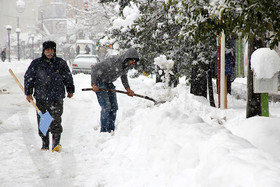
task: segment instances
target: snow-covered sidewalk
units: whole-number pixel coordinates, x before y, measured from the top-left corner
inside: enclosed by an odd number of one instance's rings
[[[237,100],[234,96],[228,96],[229,109],[223,110],[211,107],[206,99],[189,94],[189,88],[183,82],[176,88],[170,90],[164,89],[162,84],[156,84],[153,79],[142,76],[129,80],[131,87],[136,93],[149,96],[157,100],[168,100],[168,102],[156,106],[150,101],[140,98],[118,94],[119,108],[116,125],[118,125],[114,136],[99,133],[99,117],[100,109],[94,92],[82,92],[81,88],[90,87],[90,76],[82,74],[73,75],[76,88],[76,93],[72,99],[65,99],[63,122],[64,131],[61,142],[64,150],[60,153],[45,152],[40,151],[41,141],[37,133],[37,127],[34,108],[26,101],[25,97],[8,72],[8,67],[12,68],[21,81],[28,64],[28,61],[20,63],[16,62],[0,66],[1,79],[0,90],[7,89],[6,93],[0,95],[1,104],[0,111],[0,163],[1,167],[0,174],[1,185],[6,186],[116,186],[124,187],[147,186],[153,187],[158,186],[227,187],[231,186],[258,187],[273,187],[280,186],[280,103],[270,103],[271,118],[257,117],[245,119],[246,100]],[[120,80],[116,80],[116,88],[123,90]],[[232,89],[242,89],[237,87]]]

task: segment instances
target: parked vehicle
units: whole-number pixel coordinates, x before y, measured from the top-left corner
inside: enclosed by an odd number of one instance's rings
[[[72,74],[81,73],[90,74],[91,72],[91,67],[95,65],[95,64],[100,62],[98,57],[96,55],[80,54],[81,55],[77,55],[72,64]]]
[[[76,43],[76,55],[83,54],[87,54],[96,55],[96,48],[95,41],[91,40],[77,40]]]

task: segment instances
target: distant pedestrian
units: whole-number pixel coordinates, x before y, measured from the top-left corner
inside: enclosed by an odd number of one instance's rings
[[[230,94],[231,94],[231,84],[233,80],[232,81],[233,69],[234,63],[233,58],[233,54],[231,49],[226,48],[225,55],[225,74],[227,77],[227,93]]]
[[[80,47],[81,46],[77,45],[76,50],[76,55],[79,55],[80,53]]]
[[[36,100],[36,104],[42,113],[49,112],[54,119],[51,124],[45,137],[39,129],[39,135],[42,140],[42,146],[41,150],[49,150],[49,131],[52,135],[52,151],[56,151],[59,152],[62,148],[60,144],[60,140],[63,129],[61,124],[62,120],[61,116],[63,112],[63,100],[65,97],[65,90],[68,92],[67,97],[70,98],[72,97],[75,90],[72,75],[67,64],[63,59],[56,56],[56,43],[52,41],[47,41],[43,43],[43,48],[42,57],[36,59],[32,61],[25,74],[24,79],[24,88],[27,101],[33,100],[33,94]],[[40,123],[40,117],[37,113],[38,126]]]
[[[89,54],[91,50],[89,46],[87,44],[85,48],[86,54]]]
[[[6,58],[6,48],[4,48],[1,53],[1,60],[4,62]]]
[[[113,83],[117,78],[121,77],[122,84],[127,91],[129,96],[133,96],[134,92],[131,90],[128,82],[127,73],[139,59],[138,53],[134,48],[130,48],[122,55],[117,55],[111,56],[105,59],[101,62],[92,67],[91,80],[92,86],[92,90],[96,93],[99,104],[101,107],[101,128],[100,132],[107,132],[112,133],[115,129],[115,123],[118,106],[116,94],[117,93],[113,92],[99,91],[99,88],[112,89],[116,89]]]

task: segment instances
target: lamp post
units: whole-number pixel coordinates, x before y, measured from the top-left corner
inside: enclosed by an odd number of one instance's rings
[[[21,47],[21,51],[20,49],[21,54],[21,58],[24,59],[26,59],[26,54],[25,45],[25,41],[21,41],[21,45],[20,43]]]
[[[20,61],[20,43],[19,36],[21,31],[20,28],[16,28],[17,37],[18,47],[18,61]]]
[[[40,11],[41,21],[41,29],[43,32],[44,28],[44,15],[42,10]]]
[[[22,0],[17,0],[16,5],[16,9],[18,13],[23,13],[25,10],[25,2]],[[21,30],[20,31],[19,20],[19,15],[17,18],[17,27],[16,31],[17,35],[18,47],[18,62],[20,59],[20,52],[19,37]]]
[[[34,59],[34,34],[31,34],[32,42],[32,59]]]
[[[8,34],[8,56],[9,62],[11,62],[10,53],[11,53],[10,44],[10,35],[12,28],[10,25],[7,25],[6,27]]]
[[[25,2],[22,0],[17,0],[16,5],[16,9],[18,13],[23,13],[25,10]],[[17,26],[19,29],[19,15],[17,18]]]

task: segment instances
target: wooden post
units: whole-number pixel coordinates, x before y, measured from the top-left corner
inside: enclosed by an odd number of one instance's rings
[[[218,95],[218,108],[220,108],[220,54],[221,56],[220,51],[220,37],[218,33],[217,34],[217,87],[218,91],[217,89]]]
[[[261,96],[261,100],[262,112],[262,116],[269,117],[269,104],[268,97],[268,93],[262,93]]]
[[[225,106],[224,104],[226,110],[227,108],[227,78],[228,78],[226,74],[225,77],[225,96],[224,94]]]
[[[223,31],[221,34],[221,67],[220,71],[221,83],[220,81],[221,88],[220,93],[221,107],[219,108],[224,109],[225,109],[225,96],[227,91],[225,89],[225,35]]]
[[[243,55],[242,44],[242,40],[241,35],[238,36],[237,49],[237,77],[244,77],[244,70]]]

